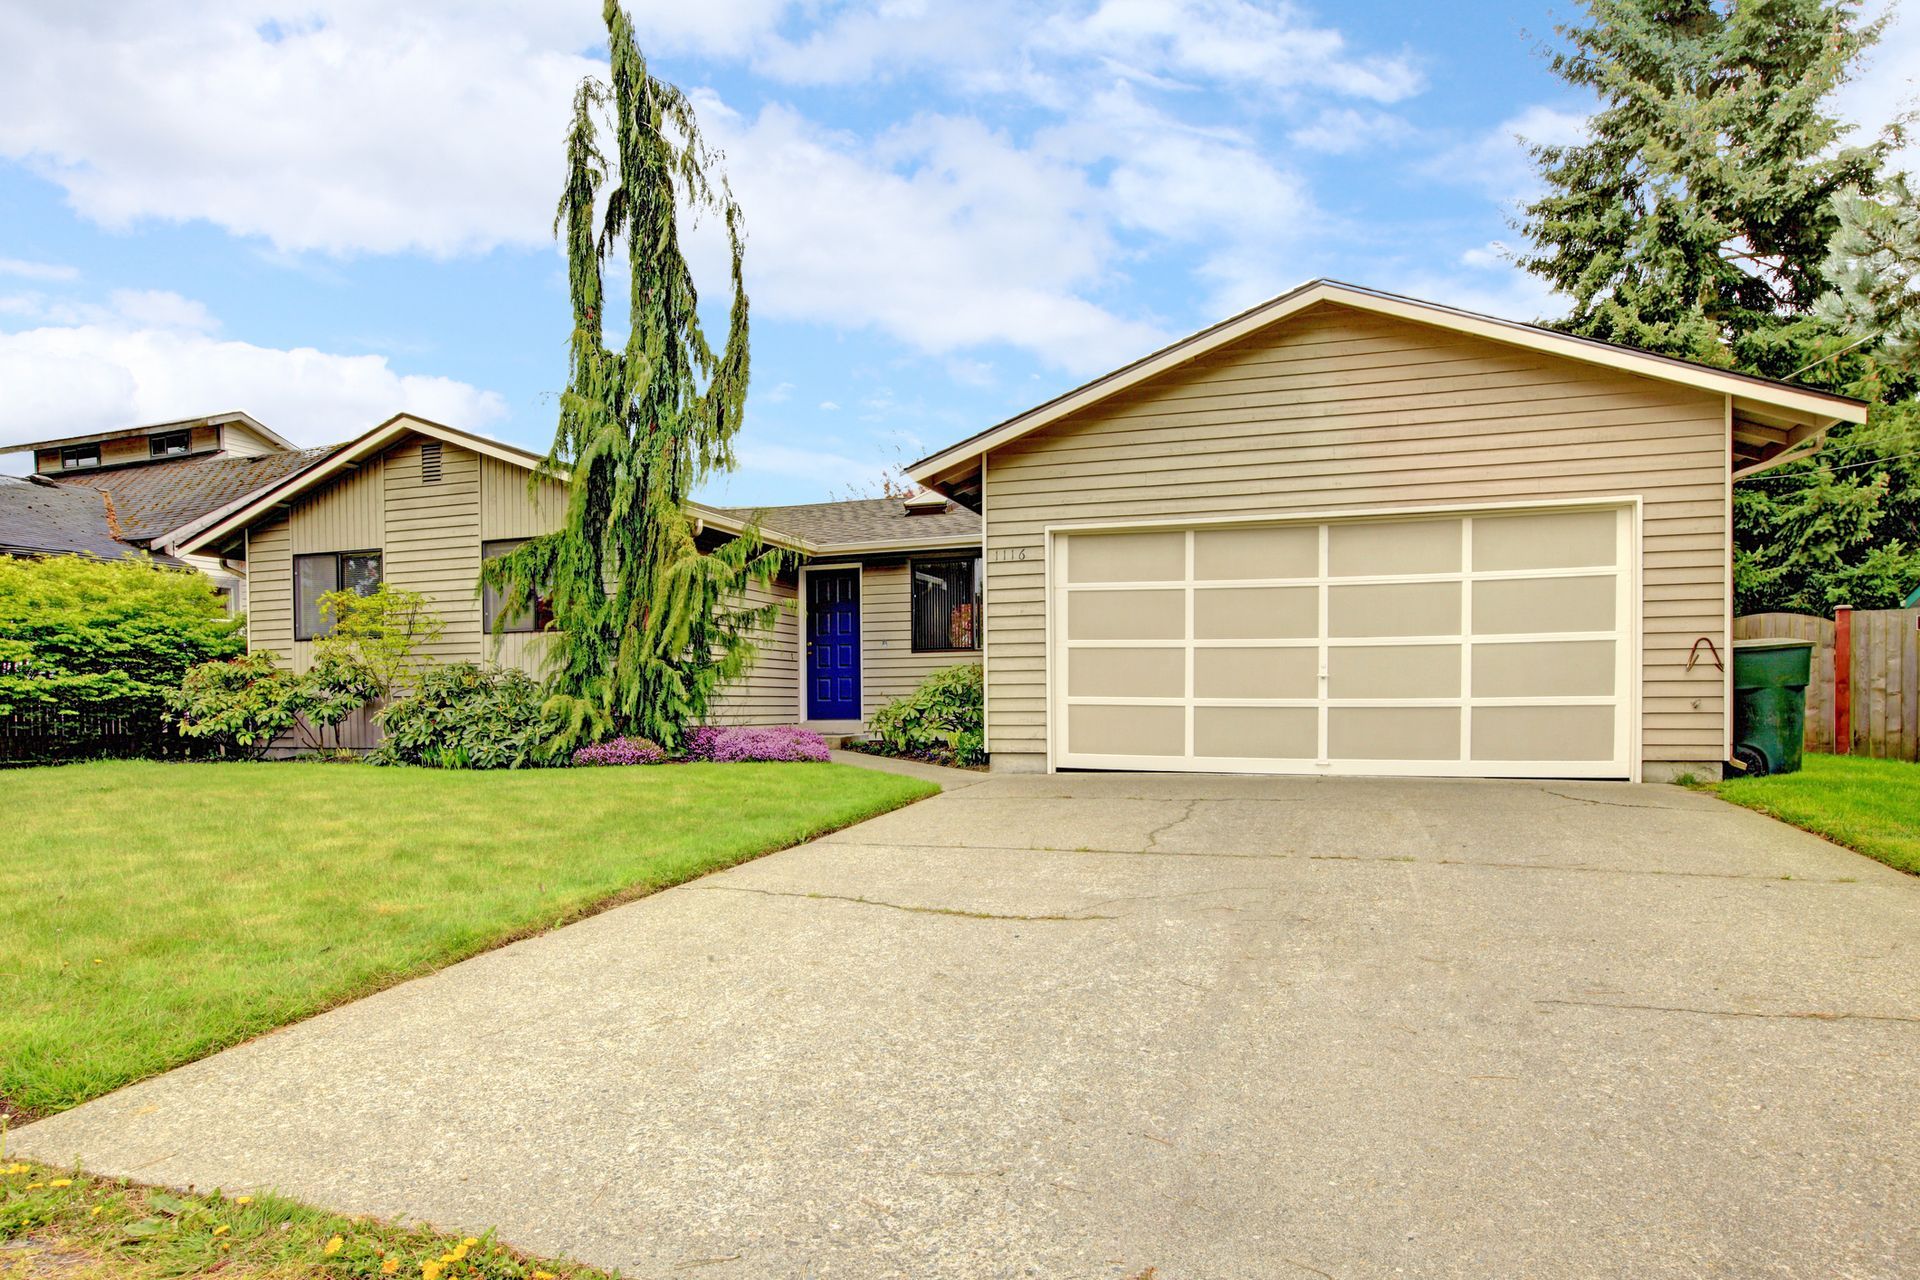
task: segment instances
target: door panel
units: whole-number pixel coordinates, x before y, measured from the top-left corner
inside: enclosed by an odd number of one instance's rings
[[[861,696],[859,573],[858,569],[809,570],[807,580],[807,718],[815,720],[859,720]]]

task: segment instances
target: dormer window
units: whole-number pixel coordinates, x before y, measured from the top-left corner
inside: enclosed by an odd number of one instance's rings
[[[191,449],[191,432],[186,430],[182,430],[155,434],[149,437],[150,457],[154,459],[187,455]]]
[[[83,445],[65,447],[60,450],[60,466],[62,471],[99,467],[101,459],[99,443]]]

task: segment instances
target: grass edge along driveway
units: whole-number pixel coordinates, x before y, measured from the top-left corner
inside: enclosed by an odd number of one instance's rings
[[[1920,875],[1920,764],[1864,757],[1808,754],[1801,772],[1762,778],[1731,778],[1713,788],[1720,797],[1826,838],[1907,873]]]
[[[7,1158],[0,1141],[0,1275],[14,1276],[8,1255],[25,1264],[24,1277],[164,1277],[218,1274],[226,1280],[285,1280],[293,1276],[334,1279],[395,1276],[405,1280],[617,1280],[615,1274],[569,1262],[531,1257],[498,1242],[491,1233],[456,1238],[419,1223],[409,1225],[329,1213],[277,1195],[180,1192]]]
[[[0,894],[8,923],[0,938],[0,1101],[22,1115],[55,1111],[510,941],[874,816],[938,791],[926,782],[835,764],[712,764],[480,773],[309,763],[176,763],[116,761],[7,772],[8,790],[17,798],[0,833]]]

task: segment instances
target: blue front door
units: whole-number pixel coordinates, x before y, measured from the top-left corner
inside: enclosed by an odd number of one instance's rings
[[[807,715],[810,720],[856,720],[860,718],[860,636],[859,573],[857,569],[812,571],[807,574]]]

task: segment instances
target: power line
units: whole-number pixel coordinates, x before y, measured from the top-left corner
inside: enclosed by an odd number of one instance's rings
[[[1831,472],[1850,471],[1920,457],[1920,450],[1911,452],[1837,466],[1826,466],[1821,469]],[[1763,480],[1788,479],[1807,482],[1808,478],[1792,473],[1785,473],[1777,471],[1744,478],[1741,483]],[[1813,461],[1813,454],[1795,461]]]

